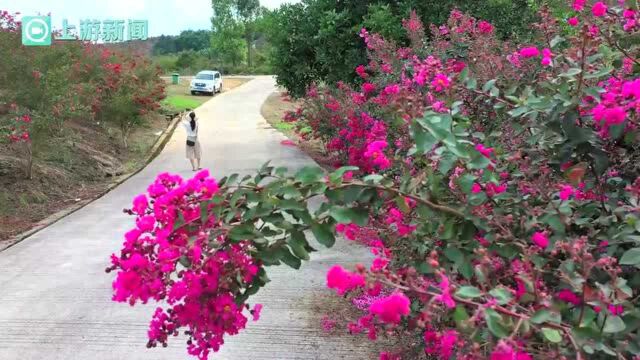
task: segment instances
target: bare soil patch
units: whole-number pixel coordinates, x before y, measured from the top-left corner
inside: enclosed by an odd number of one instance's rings
[[[136,171],[144,166],[150,151],[170,123],[163,115],[153,115],[148,118],[146,124],[131,133],[128,149],[123,148],[119,131],[103,124],[82,121],[68,122],[61,134],[49,138],[45,141],[34,141],[34,153],[35,161],[32,179],[26,179],[22,172],[21,165],[23,161],[16,153],[15,149],[7,145],[0,145],[0,242],[8,240],[36,226],[51,215],[104,193],[117,178]]]

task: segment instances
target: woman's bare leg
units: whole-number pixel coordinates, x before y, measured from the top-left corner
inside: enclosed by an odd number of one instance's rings
[[[199,157],[197,160],[197,169],[201,169],[200,162],[201,164],[201,160]]]
[[[192,170],[195,171],[197,170],[196,164],[196,160],[194,159],[189,159],[192,166]]]

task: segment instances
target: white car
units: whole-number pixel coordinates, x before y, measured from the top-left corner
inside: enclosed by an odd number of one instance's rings
[[[221,74],[217,71],[200,71],[191,81],[190,86],[190,90],[192,95],[196,95],[198,93],[205,93],[209,94],[213,96],[216,92],[221,92],[223,84],[222,78]]]

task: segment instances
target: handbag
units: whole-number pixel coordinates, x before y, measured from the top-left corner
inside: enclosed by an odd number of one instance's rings
[[[195,142],[191,140],[186,140],[186,145],[189,146],[195,146]]]

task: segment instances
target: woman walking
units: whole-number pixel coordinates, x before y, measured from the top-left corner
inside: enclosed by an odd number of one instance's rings
[[[186,146],[186,156],[189,160],[192,166],[192,170],[196,171],[200,169],[201,153],[201,149],[200,144],[198,140],[198,133],[199,127],[198,120],[194,112],[190,112],[187,120],[183,122],[187,135]]]

